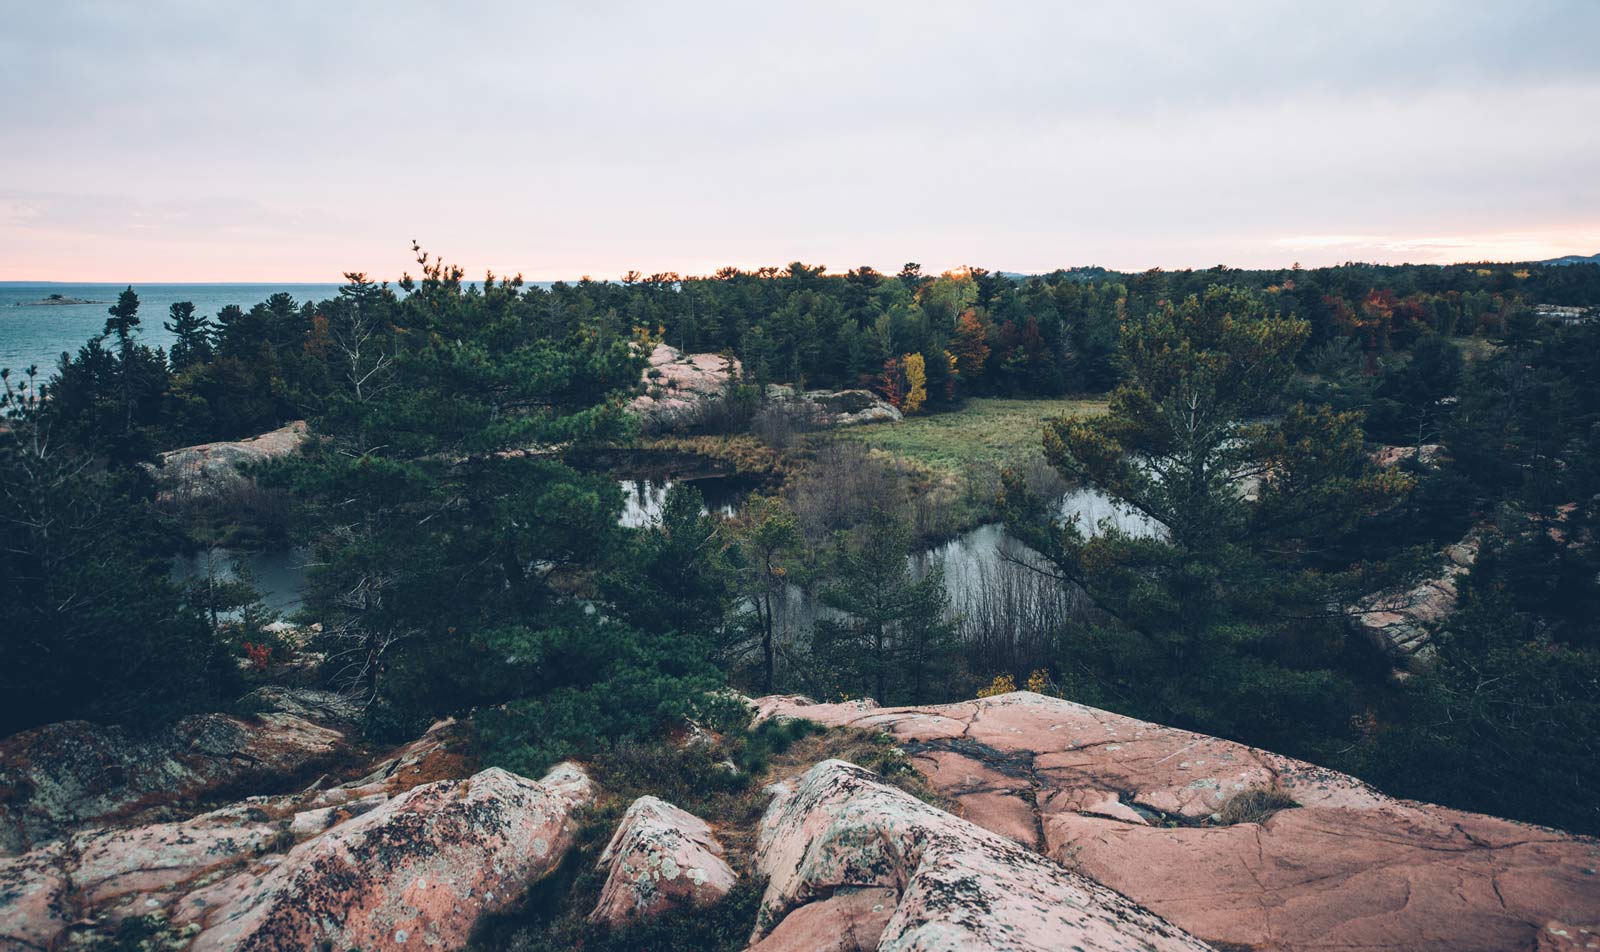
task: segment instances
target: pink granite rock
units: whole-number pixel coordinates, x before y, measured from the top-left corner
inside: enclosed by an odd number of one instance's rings
[[[20,856],[0,859],[0,949],[53,949],[113,933],[121,921],[137,915],[186,916],[180,930],[198,933],[203,906],[190,900],[191,895],[215,906],[227,897],[242,902],[293,845],[337,833],[407,790],[438,780],[459,780],[472,773],[458,726],[451,720],[435,724],[425,735],[380,759],[360,781],[325,787],[326,776],[301,792],[249,797],[199,815],[175,820],[218,788],[245,782],[280,785],[305,768],[286,737],[343,738],[291,715],[267,714],[256,720],[208,716],[185,722],[169,732],[134,740],[119,732],[70,723],[13,737],[6,748],[26,754],[5,764],[6,776],[21,779],[6,809],[21,833],[48,822],[54,838]],[[341,715],[337,704],[298,690],[290,700],[309,715]],[[566,797],[588,782],[556,774],[549,785]],[[111,826],[70,832],[90,821]]]
[[[630,411],[642,417],[652,426],[663,427],[692,423],[708,403],[721,397],[730,381],[738,376],[742,367],[737,359],[717,354],[684,354],[665,344],[657,344],[649,356],[643,379],[645,391],[629,404]]]
[[[246,480],[242,467],[292,455],[298,451],[308,438],[307,421],[294,421],[278,429],[245,440],[217,442],[186,447],[162,453],[158,465],[149,467],[156,480],[160,496],[165,499],[198,497],[216,493]]]
[[[738,877],[722,858],[723,848],[707,825],[702,820],[651,795],[633,801],[599,860],[600,867],[608,870],[606,882],[590,920],[618,927],[636,918],[648,918],[674,907],[709,905],[728,893]]]
[[[880,934],[854,941],[854,947],[911,952],[978,950],[1141,950],[1155,952],[1205,949],[1209,947],[1117,893],[1015,844],[883,783],[861,767],[829,759],[781,789],[762,818],[756,867],[770,879],[758,916],[755,939],[780,938],[785,942],[756,948],[803,948],[797,937],[841,933],[844,917],[803,911],[808,905],[831,901],[843,890],[883,890],[873,898],[874,906],[894,903]],[[806,928],[783,930],[784,921],[797,914],[806,917]],[[855,925],[874,920],[859,914],[847,920]]]
[[[876,708],[858,703],[814,704],[793,697],[758,699],[759,716],[802,717],[828,724],[888,731],[938,792],[954,800],[965,818],[1040,851],[1126,895],[1200,938],[1221,944],[1270,949],[1495,950],[1533,950],[1546,923],[1600,921],[1600,844],[1592,839],[1451,809],[1390,798],[1347,775],[1240,744],[1131,719],[1062,700],[1021,692],[968,702],[917,708]],[[1213,826],[1211,817],[1236,793],[1264,786],[1279,786],[1299,804],[1259,823]]]
[[[574,765],[562,763],[537,783],[493,767],[465,780],[424,784],[285,853],[189,895],[179,906],[174,921],[202,925],[193,950],[252,950],[329,947],[375,950],[461,946],[483,915],[503,910],[519,899],[529,885],[556,869],[571,843],[576,827],[573,810],[594,800],[594,784]]]
[[[879,939],[896,909],[899,894],[895,889],[880,887],[841,887],[828,897],[810,902],[789,912],[770,933],[750,947],[749,952],[869,952],[878,948]]]
[[[1357,603],[1354,624],[1379,648],[1393,655],[1399,663],[1408,666],[1424,665],[1432,658],[1431,626],[1453,612],[1458,601],[1458,580],[1472,569],[1480,544],[1480,532],[1475,530],[1456,544],[1445,549],[1442,567],[1438,574],[1402,591],[1376,593]]]
[[[55,949],[58,939],[74,919],[76,909],[71,900],[71,884],[65,868],[65,844],[57,842],[18,857],[0,859],[0,951]]]

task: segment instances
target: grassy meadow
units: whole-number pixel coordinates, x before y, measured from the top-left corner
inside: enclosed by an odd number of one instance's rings
[[[1105,412],[1106,404],[1103,399],[1032,399],[972,398],[958,411],[922,416],[911,416],[900,422],[864,425],[840,431],[839,437],[856,440],[899,457],[948,473],[960,473],[976,467],[997,468],[1018,464],[1039,452],[1043,422],[1051,418],[1093,416]]]

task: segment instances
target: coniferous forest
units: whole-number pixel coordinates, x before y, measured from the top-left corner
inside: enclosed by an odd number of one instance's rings
[[[403,742],[446,715],[466,723],[482,760],[532,777],[566,756],[626,759],[691,716],[716,722],[728,689],[930,705],[1018,687],[1278,751],[1352,773],[1394,794],[1591,833],[1600,832],[1600,547],[1600,319],[1600,265],[1475,264],[1118,273],[1091,267],[1027,276],[971,268],[940,274],[807,265],[530,286],[515,276],[477,279],[420,250],[413,273],[389,283],[356,273],[327,301],[278,295],[201,315],[190,304],[146,314],[131,287],[109,307],[104,331],[52,367],[9,370],[0,447],[1,574],[9,635],[0,645],[1,734],[75,718],[149,731],[191,712],[226,709],[251,686],[286,677],[353,697],[372,742]],[[252,468],[246,488],[210,507],[176,506],[152,476],[161,451],[258,435],[300,419],[310,427],[301,453]],[[272,618],[244,578],[177,581],[173,556],[222,538],[307,552],[304,600],[291,618]],[[1402,664],[1357,624],[1375,598],[1439,576],[1463,539],[1474,547],[1448,610],[1423,619],[1427,649]],[[651,384],[646,359],[660,343],[686,354],[720,354],[735,371],[691,413],[654,421],[627,409]],[[693,478],[677,478],[650,519],[626,526],[620,473],[664,454],[695,461],[741,484],[738,506],[707,505]],[[1025,554],[957,600],[941,567],[913,556],[976,525],[999,523]],[[790,395],[861,390],[905,419],[864,428],[887,443],[819,426]],[[1066,518],[1054,501],[1069,490],[1094,491],[1151,530]],[[971,432],[994,438],[1003,408],[1024,408],[1017,453],[985,456]],[[176,339],[168,351],[145,346],[141,331],[161,321]],[[922,454],[896,450],[895,434],[935,434]],[[799,591],[817,606],[805,619],[783,608]]]

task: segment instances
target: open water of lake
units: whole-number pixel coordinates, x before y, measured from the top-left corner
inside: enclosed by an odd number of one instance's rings
[[[37,365],[43,378],[53,372],[62,352],[75,353],[88,338],[102,333],[108,309],[128,283],[65,284],[0,283],[0,368],[11,367],[14,378],[31,365]],[[339,284],[133,284],[140,299],[139,340],[150,347],[169,347],[173,336],[163,328],[171,304],[186,301],[194,304],[198,313],[213,317],[224,307],[233,303],[247,309],[278,292],[290,293],[298,303],[335,298]],[[94,302],[88,304],[34,305],[53,294]]]

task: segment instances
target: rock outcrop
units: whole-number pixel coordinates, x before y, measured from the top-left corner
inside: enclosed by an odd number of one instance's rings
[[[159,496],[165,500],[202,498],[219,494],[249,480],[240,468],[292,455],[298,451],[308,438],[307,421],[294,421],[280,428],[246,440],[216,442],[180,448],[160,454],[160,464],[150,467],[157,484]]]
[[[657,344],[649,356],[643,379],[644,393],[632,399],[628,408],[652,430],[667,430],[696,424],[726,392],[728,385],[742,373],[740,361],[728,355],[707,353],[685,354],[666,344]],[[832,427],[901,420],[902,412],[867,389],[797,391],[793,386],[771,385],[766,389],[766,400],[781,407],[788,406],[810,426]]]
[[[112,933],[125,919],[155,915],[186,948],[213,949],[460,947],[480,917],[505,908],[559,863],[575,831],[574,809],[593,800],[594,786],[577,767],[562,764],[538,783],[495,769],[443,780],[428,777],[465,767],[452,721],[447,721],[379,763],[371,774],[351,783],[324,788],[319,783],[300,793],[246,798],[223,808],[176,821],[83,830],[12,858],[0,859],[0,949],[55,949],[71,935]]]
[[[1370,456],[1379,467],[1390,468],[1412,460],[1424,468],[1437,469],[1448,456],[1447,448],[1441,444],[1401,445],[1385,445],[1375,448]]]
[[[648,918],[672,908],[707,905],[727,894],[738,877],[722,858],[723,848],[704,821],[655,797],[647,795],[632,802],[598,862],[608,874],[599,900],[589,920],[619,927],[637,918]]]
[[[482,917],[506,909],[561,863],[577,829],[573,810],[594,800],[595,786],[578,767],[561,763],[538,783],[493,767],[461,781],[441,781],[419,786],[288,851],[186,895],[176,907],[175,922],[202,926],[192,950],[355,948],[374,950],[462,946]]]
[[[877,708],[869,703],[813,704],[797,697],[759,699],[760,715],[802,717],[826,724],[886,731],[895,737],[936,791],[955,802],[964,818],[1061,863],[1124,895],[1205,941],[1231,947],[1292,950],[1341,949],[1485,952],[1550,947],[1549,924],[1600,922],[1600,843],[1588,838],[1432,805],[1392,799],[1347,775],[1235,743],[1132,719],[1057,699],[1020,692],[963,703],[917,708]],[[1271,788],[1298,804],[1254,822],[1219,824],[1231,797]]]
[[[929,805],[878,780],[869,770],[829,759],[780,789],[761,821],[757,867],[770,880],[760,910],[753,949],[765,952],[784,950],[1050,950],[1177,952],[1209,947],[1113,891],[1007,839]]]
[[[1431,626],[1455,610],[1459,598],[1458,583],[1461,577],[1470,571],[1476,559],[1481,536],[1475,531],[1444,551],[1444,564],[1440,573],[1404,591],[1380,593],[1365,598],[1357,606],[1354,624],[1379,648],[1388,653],[1403,667],[1415,667],[1427,664],[1432,657]]]
[[[901,411],[868,389],[832,390],[813,390],[797,393],[793,387],[782,385],[768,385],[767,396],[770,401],[802,408],[806,419],[813,425],[824,427],[842,427],[881,422],[897,422],[903,419]]]
[[[708,406],[723,395],[729,382],[739,375],[742,367],[737,359],[719,354],[684,354],[667,344],[657,344],[649,356],[643,379],[645,392],[631,400],[629,410],[643,419],[648,427],[665,429],[696,423]]]
[[[119,727],[107,727],[80,721],[57,723],[19,733],[0,742],[0,855],[21,853],[90,824],[134,820],[146,812],[196,800],[219,791],[266,778],[292,778],[335,760],[348,750],[343,732],[292,714],[272,710],[249,718],[212,713],[187,717],[151,735],[141,736]]]

